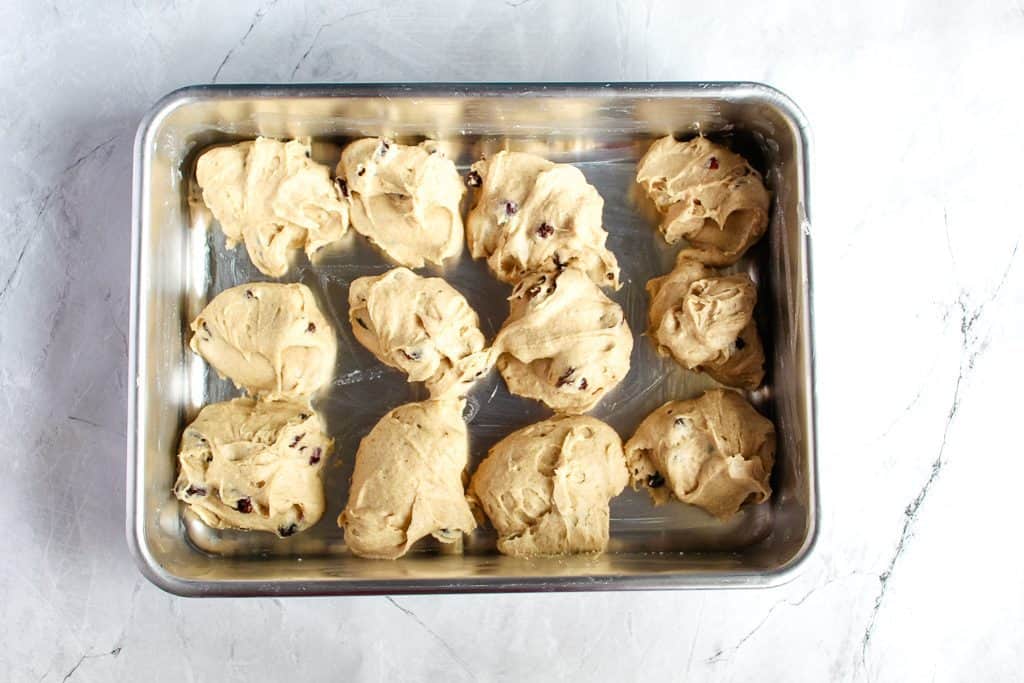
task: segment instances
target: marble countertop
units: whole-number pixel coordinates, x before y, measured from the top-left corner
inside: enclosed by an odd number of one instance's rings
[[[0,488],[6,543],[0,561],[0,680],[303,680],[745,679],[782,680],[1004,680],[1017,677],[1024,643],[1024,556],[1015,519],[1024,471],[1024,454],[1014,435],[1024,352],[1024,263],[1018,249],[1024,226],[1016,201],[1024,195],[1024,138],[1018,128],[1024,92],[1014,81],[1024,58],[1024,7],[1019,0],[949,3],[868,0],[860,3],[732,2],[726,11],[661,1],[573,3],[550,0],[423,2],[342,2],[319,8],[281,1],[260,4],[183,2],[129,3],[17,3],[0,26],[0,232],[7,247],[0,252],[0,433],[7,464]],[[793,96],[810,120],[814,137],[814,248],[822,522],[817,549],[795,581],[769,590],[300,599],[186,600],[165,594],[141,578],[123,538],[131,146],[137,123],[158,97],[181,85],[206,82],[590,80],[714,80],[764,80]]]

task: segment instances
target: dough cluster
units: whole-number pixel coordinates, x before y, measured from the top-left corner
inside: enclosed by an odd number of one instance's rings
[[[674,496],[680,501],[698,506],[720,519],[731,518],[745,502],[762,503],[771,496],[769,477],[774,461],[776,443],[774,425],[761,415],[737,392],[721,389],[714,389],[693,400],[667,402],[645,418],[624,448],[634,488],[646,487],[657,506]]]
[[[681,256],[670,274],[648,281],[647,288],[650,298],[648,335],[654,340],[661,355],[670,355],[685,368],[705,372],[721,383],[752,390],[760,385],[764,374],[764,352],[753,316],[757,295],[756,286],[745,273],[723,276],[697,262]]]
[[[674,243],[685,237],[691,246],[680,253],[686,257],[711,265],[729,265],[734,263],[765,233],[769,218],[770,196],[759,173],[741,156],[700,136],[687,142],[678,142],[671,135],[655,141],[638,164],[637,180],[664,216],[660,228],[667,242]]]
[[[473,258],[486,258],[490,269],[499,280],[512,284],[519,282],[528,272],[554,274],[569,266],[577,267],[600,286],[619,286],[619,269],[615,256],[605,246],[608,235],[602,226],[603,199],[577,168],[568,164],[556,164],[533,154],[503,151],[474,164],[468,178],[469,184],[480,187],[476,203],[467,220],[467,240]]]
[[[620,306],[604,295],[600,288],[580,269],[568,268],[560,273],[544,272],[531,274],[519,282],[510,298],[510,314],[496,338],[494,346],[499,355],[497,365],[511,393],[541,401],[557,412],[582,413],[589,410],[629,372],[633,338]]]
[[[338,525],[344,528],[346,544],[358,556],[377,559],[395,559],[405,554],[416,541],[430,534],[443,543],[452,543],[473,530],[476,524],[464,494],[464,479],[468,458],[468,433],[462,414],[464,400],[446,399],[404,404],[387,413],[360,443],[357,453],[347,506],[338,519]]]
[[[464,233],[460,205],[465,188],[454,163],[442,155],[433,141],[427,141],[415,146],[400,145],[384,138],[364,138],[351,143],[343,151],[337,170],[338,177],[343,179],[342,192],[351,201],[351,219],[354,229],[372,241],[390,258],[402,266],[419,269],[426,262],[437,264],[461,253]]]
[[[522,556],[601,552],[607,548],[609,536],[609,501],[623,490],[629,479],[620,438],[613,428],[589,416],[560,416],[528,426],[509,435],[492,448],[473,476],[468,492],[469,498],[482,508],[498,533],[497,547],[502,554]]]
[[[424,382],[432,398],[464,395],[473,382],[489,369],[492,355],[480,330],[477,314],[458,291],[441,278],[423,278],[404,268],[397,268],[380,275],[360,278],[352,282],[349,294],[349,316],[355,337],[382,362],[408,374],[409,381]]]
[[[184,432],[178,456],[180,469],[174,492],[204,523],[213,528],[270,531],[282,537],[290,536],[311,526],[319,520],[325,509],[321,470],[333,447],[333,441],[326,436],[319,417],[308,406],[292,401],[256,401],[247,397],[205,406]]]
[[[322,247],[341,239],[348,229],[349,215],[347,203],[342,199],[327,167],[311,160],[309,140],[280,141],[261,137],[255,140],[208,150],[198,158],[196,176],[205,203],[222,227],[230,248],[243,241],[254,265],[267,276],[279,277],[287,273],[291,249],[302,248],[311,255]]]
[[[331,380],[335,366],[336,340],[334,331],[320,310],[311,290],[303,284],[249,283],[226,290],[215,297],[191,324],[193,335],[190,346],[219,373],[253,396],[266,399],[307,397]]]

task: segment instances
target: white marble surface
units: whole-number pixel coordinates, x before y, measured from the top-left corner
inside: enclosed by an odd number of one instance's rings
[[[661,1],[572,3],[547,0],[408,2],[345,1],[309,8],[283,0],[256,5],[204,2],[137,3],[7,3],[0,29],[0,336],[0,436],[6,465],[0,484],[5,546],[0,553],[0,680],[470,680],[579,679],[950,680],[1017,680],[1024,642],[1024,554],[1018,520],[1024,453],[1017,438],[1024,345],[1024,260],[1017,247],[1024,232],[1020,69],[1024,61],[1024,5],[1018,0],[937,3],[896,0],[809,3],[736,0],[725,8]],[[822,532],[816,553],[795,582],[763,591],[330,599],[185,600],[166,595],[144,581],[129,558],[123,528],[128,241],[131,144],[137,122],[157,97],[183,84],[210,82],[488,80],[748,79],[769,82],[787,92],[804,108],[814,132],[814,244],[819,385]]]

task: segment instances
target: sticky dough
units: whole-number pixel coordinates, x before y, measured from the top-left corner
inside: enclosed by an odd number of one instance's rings
[[[352,552],[362,557],[378,559],[395,559],[402,556],[421,538],[431,534],[443,543],[453,543],[474,529],[476,524],[464,494],[464,479],[468,456],[468,434],[462,415],[464,400],[447,399],[405,404],[388,412],[359,444],[347,505],[337,522],[344,528],[346,543]]]
[[[667,402],[645,418],[624,448],[634,488],[646,487],[656,505],[664,503],[674,496],[680,501],[698,506],[717,517],[728,520],[745,502],[762,503],[771,496],[769,477],[773,465],[776,443],[774,426],[734,391],[714,388],[695,400]]]
[[[764,352],[752,314],[758,297],[756,286],[745,273],[723,276],[695,261],[680,256],[675,267],[668,275],[650,280],[646,286],[650,299],[648,335],[655,341],[660,354],[670,356],[684,367],[705,372],[721,383],[752,390],[762,383],[764,372]]]
[[[249,283],[226,290],[215,297],[191,324],[193,335],[190,345],[193,351],[202,356],[219,374],[254,396],[270,399],[307,397],[331,380],[335,368],[336,348],[335,333],[320,310],[310,289],[302,284]]]
[[[558,412],[581,413],[589,410],[629,372],[633,338],[620,307],[604,295],[600,288],[580,270],[569,268],[560,273],[538,273],[526,277],[515,288],[510,298],[510,314],[496,338],[494,346],[499,355],[497,365],[511,393],[539,400]]]
[[[410,381],[425,382],[432,398],[464,395],[474,381],[490,368],[492,355],[479,328],[478,316],[459,292],[441,278],[423,278],[404,268],[397,268],[381,275],[360,278],[352,282],[349,293],[350,319],[355,337],[382,362],[407,373]]]
[[[607,233],[602,226],[603,199],[577,168],[568,164],[555,164],[541,157],[524,153],[503,151],[473,165],[467,182],[480,188],[476,203],[467,220],[467,240],[473,258],[486,258],[490,269],[499,280],[514,284],[531,272],[556,273],[568,264],[577,267],[599,285],[619,288],[619,268],[614,254],[606,248]]]
[[[223,228],[229,249],[243,241],[254,265],[267,276],[279,277],[287,273],[291,249],[303,248],[311,256],[322,247],[341,239],[347,231],[349,220],[348,207],[331,178],[329,168],[310,160],[310,143],[306,140],[279,141],[260,137],[256,140],[208,150],[197,161],[196,176],[205,203]]]
[[[427,141],[415,146],[400,145],[384,138],[364,138],[351,143],[344,149],[337,171],[338,176],[344,178],[343,191],[351,200],[351,219],[354,229],[372,241],[393,261],[410,268],[421,268],[425,262],[439,264],[461,252],[464,232],[459,205],[465,189],[454,163],[442,155],[433,141]]]
[[[671,135],[655,141],[638,164],[637,179],[663,215],[660,229],[669,244],[686,237],[690,246],[680,253],[686,257],[711,265],[729,265],[735,263],[767,230],[770,196],[759,173],[741,156],[700,136],[687,142],[678,142]]]
[[[321,470],[333,447],[333,441],[325,435],[320,418],[308,406],[292,401],[267,402],[241,398],[205,406],[184,432],[178,457],[180,468],[174,492],[204,523],[213,528],[270,531],[284,538],[309,528],[321,518],[325,508]]]
[[[609,501],[623,490],[629,479],[620,438],[612,428],[600,421],[586,416],[561,416],[528,426],[513,433],[494,446],[473,476],[469,490],[470,499],[482,508],[498,533],[498,550],[504,554],[521,556],[600,552],[607,548],[609,536]]]

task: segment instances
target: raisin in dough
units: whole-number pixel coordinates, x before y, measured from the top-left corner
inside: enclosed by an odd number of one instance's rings
[[[647,285],[650,301],[648,334],[654,340],[661,355],[671,356],[684,367],[705,372],[723,384],[748,389],[758,388],[763,378],[764,352],[752,315],[757,298],[757,288],[746,273],[723,276],[695,261],[680,256],[675,267],[668,275],[650,280]]]
[[[680,252],[688,257],[710,265],[729,265],[735,263],[751,245],[758,241],[767,229],[770,196],[759,173],[741,156],[702,137],[695,138],[687,142],[678,142],[670,135],[655,142],[638,164],[637,181],[646,191],[664,217],[660,229],[668,243],[673,244],[683,237],[688,240],[690,247]]]
[[[498,357],[497,365],[511,393],[541,401],[557,412],[583,413],[589,410],[629,372],[633,338],[620,306],[606,297],[599,287],[580,270],[569,268],[560,273],[536,273],[521,280],[510,297],[510,314],[496,338],[494,345]]]
[[[322,247],[341,239],[348,229],[349,209],[331,178],[329,168],[310,160],[310,143],[306,140],[279,141],[260,137],[253,141],[212,149],[201,155],[197,163],[196,176],[205,203],[223,228],[229,249],[243,241],[254,265],[267,276],[279,277],[287,273],[291,249],[303,248],[311,256]]]
[[[469,488],[470,500],[481,507],[498,533],[498,550],[504,554],[520,556],[602,552],[607,548],[609,536],[609,501],[623,490],[629,479],[620,438],[613,428],[588,416],[560,416],[519,429],[495,445],[475,472]]]
[[[325,505],[320,472],[333,447],[333,442],[325,433],[320,418],[308,406],[292,401],[268,402],[240,398],[206,406],[184,432],[178,457],[181,469],[173,492],[205,523],[212,528],[269,531],[285,537],[309,528],[321,518]]]
[[[393,261],[410,268],[421,268],[425,262],[439,264],[461,252],[464,230],[459,206],[465,189],[454,163],[442,155],[433,141],[427,141],[415,146],[400,145],[382,138],[364,138],[349,144],[343,151],[336,174],[346,180],[342,190],[350,198],[352,227],[376,245]]]
[[[479,328],[478,316],[459,292],[441,278],[422,278],[406,268],[397,268],[381,275],[360,278],[352,282],[349,293],[350,319],[355,337],[382,362],[407,373],[410,381],[425,382],[432,398],[464,395],[474,381],[489,369],[492,355]]]
[[[646,485],[655,504],[660,505],[674,496],[680,501],[698,506],[720,519],[729,519],[746,502],[762,503],[771,496],[769,477],[773,465],[776,443],[774,425],[761,415],[737,392],[714,388],[695,400],[667,402],[645,418],[624,448],[634,490]]]
[[[567,265],[575,265],[600,286],[619,287],[619,269],[615,255],[606,248],[607,233],[602,226],[603,199],[577,168],[568,164],[556,164],[533,154],[503,151],[474,164],[468,178],[469,183],[480,188],[476,203],[467,220],[467,240],[473,258],[486,258],[490,269],[499,280],[513,285],[532,272],[556,273]]]
[[[345,540],[350,550],[358,556],[376,559],[395,559],[402,556],[421,538],[431,535],[443,543],[452,543],[473,530],[476,524],[464,493],[464,479],[468,456],[468,435],[462,412],[465,402],[456,398],[405,404],[388,412],[359,444],[347,506],[338,519],[338,524],[345,529]]]
[[[250,283],[226,290],[215,297],[191,324],[193,335],[190,345],[193,351],[202,356],[222,377],[226,377],[253,396],[270,399],[285,397],[296,398],[309,396],[331,380],[335,366],[336,342],[334,331],[320,310],[310,289],[301,284]]]

